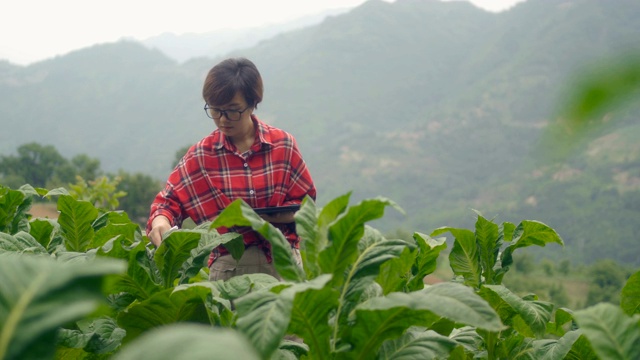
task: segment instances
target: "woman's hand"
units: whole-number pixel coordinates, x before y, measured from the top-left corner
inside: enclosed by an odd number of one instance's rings
[[[268,214],[264,214],[260,215],[262,219],[270,223],[290,223],[294,222],[294,218],[295,212],[289,211],[291,212],[283,212]]]
[[[160,246],[162,239],[163,234],[171,229],[171,225],[169,220],[166,216],[158,215],[152,222],[152,229],[148,236],[150,240],[156,247]]]

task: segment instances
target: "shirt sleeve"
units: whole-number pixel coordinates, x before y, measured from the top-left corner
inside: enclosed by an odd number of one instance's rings
[[[180,179],[178,167],[176,167],[169,177],[164,189],[158,193],[150,207],[150,215],[146,225],[147,236],[151,230],[151,225],[153,221],[157,216],[162,215],[168,218],[172,226],[176,226],[181,224],[184,217],[184,210],[181,204],[176,187],[179,185]]]
[[[300,204],[306,196],[310,196],[315,202],[316,198],[316,189],[310,173],[302,156],[298,148],[296,140],[292,137],[292,147],[290,163],[290,174],[288,187],[284,205]]]

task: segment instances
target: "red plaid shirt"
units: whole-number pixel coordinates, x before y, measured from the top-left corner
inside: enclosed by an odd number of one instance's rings
[[[180,226],[183,220],[189,217],[197,224],[214,219],[225,207],[238,198],[242,199],[253,208],[299,204],[307,194],[315,200],[316,190],[309,172],[292,135],[262,122],[252,114],[256,130],[256,139],[249,151],[244,154],[238,154],[235,147],[218,129],[191,147],[170,175],[164,189],[156,197],[151,206],[150,216],[146,226],[147,234],[150,232],[153,219],[160,215],[166,216],[173,226]],[[247,227],[219,228],[220,233],[231,231],[237,232],[243,235],[245,246],[254,245],[261,247],[270,261],[270,244],[258,233]],[[277,224],[293,248],[298,247],[299,241],[294,224]],[[217,257],[229,253],[221,245],[213,251],[209,261],[210,266]]]

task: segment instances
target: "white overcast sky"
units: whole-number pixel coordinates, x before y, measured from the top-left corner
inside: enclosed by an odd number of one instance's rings
[[[226,28],[242,28],[289,21],[307,15],[316,14],[328,9],[350,8],[361,4],[367,0],[175,0],[100,0],[1,0],[0,5],[0,59],[8,60],[14,64],[25,65],[99,43],[112,42],[125,38],[144,39],[167,32],[178,34],[189,33],[201,33]],[[475,5],[489,11],[500,11],[525,0],[470,0]]]

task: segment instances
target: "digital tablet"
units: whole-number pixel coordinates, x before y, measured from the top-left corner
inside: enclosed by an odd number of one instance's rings
[[[252,209],[258,214],[272,214],[282,212],[294,212],[299,210],[300,209],[300,205],[289,205],[285,206],[270,207],[256,208]]]

